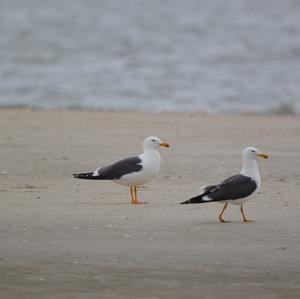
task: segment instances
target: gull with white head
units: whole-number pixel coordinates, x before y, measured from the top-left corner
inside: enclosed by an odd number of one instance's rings
[[[222,222],[230,222],[224,220],[223,215],[229,203],[237,205],[240,205],[240,209],[244,222],[253,222],[247,219],[243,210],[243,204],[249,200],[249,196],[253,194],[259,190],[261,186],[261,178],[256,159],[257,157],[268,158],[268,155],[262,153],[257,149],[253,147],[248,147],[243,150],[243,165],[240,173],[232,176],[217,185],[207,186],[203,187],[203,192],[199,195],[181,203],[182,204],[189,204],[213,202],[221,202],[225,204],[219,216],[219,220]]]
[[[131,201],[132,204],[141,204],[137,197],[137,187],[141,186],[150,182],[158,175],[160,169],[161,159],[159,151],[160,147],[169,147],[169,144],[163,142],[158,138],[153,136],[145,139],[143,143],[143,152],[141,155],[124,159],[108,166],[99,167],[94,171],[85,173],[73,174],[74,178],[94,180],[112,180],[122,185],[130,187]]]

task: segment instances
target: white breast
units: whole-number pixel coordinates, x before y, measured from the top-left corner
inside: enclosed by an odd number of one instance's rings
[[[243,165],[243,167],[240,173],[245,176],[250,177],[254,180],[257,186],[256,190],[252,193],[252,195],[258,191],[260,189],[261,185],[261,178],[258,166],[256,161],[254,160],[249,160],[251,161],[246,161]],[[229,200],[225,202],[231,203],[235,205],[239,205],[243,204],[252,198],[249,196],[244,198],[233,200]]]
[[[245,162],[242,169],[240,173],[243,175],[250,177],[254,180],[257,186],[257,189],[254,191],[256,192],[260,189],[261,185],[261,178],[258,166],[256,160],[252,160]]]
[[[160,169],[160,165],[161,159],[159,152],[155,149],[151,149],[146,151],[141,155],[138,157],[142,160],[141,164],[142,166],[142,170],[122,176],[119,180],[116,180],[116,182],[122,185],[129,186],[140,186],[145,184],[149,182],[155,178],[158,174]]]

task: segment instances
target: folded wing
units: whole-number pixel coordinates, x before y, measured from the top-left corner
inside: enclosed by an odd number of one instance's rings
[[[84,179],[103,180],[112,180],[119,179],[124,175],[142,170],[142,164],[141,166],[142,160],[138,157],[131,157],[119,161],[115,163],[108,166],[98,168],[93,172],[74,174],[72,175],[76,178]]]
[[[218,185],[205,187],[204,192],[201,194],[186,201],[180,204],[199,203],[212,202],[238,199],[246,197],[252,194],[256,190],[257,186],[254,180],[249,177],[240,174],[229,177],[220,184]]]

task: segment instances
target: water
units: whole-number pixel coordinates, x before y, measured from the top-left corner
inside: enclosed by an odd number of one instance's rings
[[[0,106],[27,106],[47,108],[60,107],[87,107],[91,108],[154,111],[206,111],[210,113],[268,112],[281,113],[300,113],[300,0],[282,0],[193,0],[74,0],[70,1],[52,0],[0,0]]]

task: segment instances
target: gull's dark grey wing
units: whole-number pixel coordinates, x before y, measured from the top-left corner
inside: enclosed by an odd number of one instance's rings
[[[201,194],[186,201],[181,203],[182,204],[197,203],[201,203],[218,201],[233,200],[243,198],[248,196],[252,194],[256,190],[257,186],[254,180],[249,177],[240,174],[229,177],[220,184],[213,186],[209,186],[204,189],[204,193]]]
[[[124,175],[142,170],[142,166],[141,164],[142,160],[138,157],[131,157],[119,161],[111,165],[99,168],[94,172],[76,174],[72,175],[76,178],[86,179],[103,180],[112,180],[121,178]]]
[[[211,189],[207,195],[210,198],[215,201],[230,200],[238,199],[246,197],[250,195],[256,190],[257,186],[254,180],[253,180],[249,177],[239,174],[237,175],[232,176],[225,180],[220,184]]]

